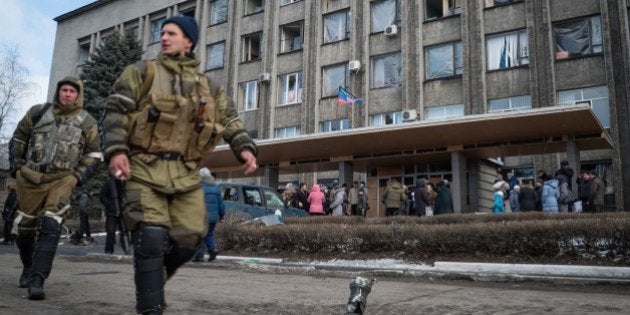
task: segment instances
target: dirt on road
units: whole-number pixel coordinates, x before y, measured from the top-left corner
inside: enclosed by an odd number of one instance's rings
[[[347,272],[320,272],[311,268],[291,269],[273,268],[260,264],[241,264],[219,261],[211,263],[190,263],[180,269],[173,279],[168,282],[165,289],[168,306],[166,314],[344,314],[349,292],[349,283],[354,274]],[[628,314],[630,307],[630,287],[621,285],[566,285],[523,282],[484,283],[468,281],[451,281],[442,279],[378,278],[367,300],[367,314]],[[135,296],[131,261],[114,261],[74,256],[56,257],[52,274],[45,284],[46,301],[31,301],[26,298],[26,290],[16,287],[21,267],[17,254],[6,253],[0,256],[0,314],[134,314]],[[374,275],[363,272],[362,276],[370,278]]]

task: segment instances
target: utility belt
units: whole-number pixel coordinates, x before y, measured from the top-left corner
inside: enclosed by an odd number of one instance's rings
[[[160,159],[172,161],[183,161],[185,160],[183,156],[179,153],[175,152],[164,152],[157,154],[158,155]]]

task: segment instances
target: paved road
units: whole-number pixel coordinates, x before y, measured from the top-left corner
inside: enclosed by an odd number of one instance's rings
[[[219,261],[212,263],[189,263],[166,285],[166,294],[169,307],[168,314],[343,314],[349,293],[348,286],[353,273],[307,268],[287,268],[258,264]],[[378,278],[368,298],[367,314],[630,314],[630,285],[568,285],[533,282],[482,282],[403,277],[381,277],[364,271],[362,276]],[[21,269],[16,249],[2,246],[0,250],[0,305],[0,314],[134,314],[133,268],[129,259],[116,260],[117,256],[93,255],[84,256],[79,252],[102,251],[102,247],[82,248],[60,246],[60,253],[69,253],[56,258],[52,274],[45,286],[47,299],[43,301],[28,301],[25,289],[17,288],[17,278]]]

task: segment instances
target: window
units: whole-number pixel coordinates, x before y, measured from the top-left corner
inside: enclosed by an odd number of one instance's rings
[[[89,61],[90,53],[90,42],[82,44],[79,47],[79,64],[81,65],[85,64]]]
[[[485,6],[486,8],[491,7],[505,5],[520,1],[522,0],[485,0]]]
[[[529,63],[528,56],[528,39],[526,30],[512,32],[489,36],[487,38],[487,62],[488,70],[505,69],[527,64]]]
[[[210,2],[210,6],[209,23],[211,25],[219,24],[227,21],[228,13],[228,0],[215,0]]]
[[[167,18],[163,17],[158,19],[151,21],[151,42],[149,43],[156,43],[160,41],[161,36],[161,32],[162,26],[166,19]]]
[[[290,24],[282,26],[280,28],[281,35],[280,50],[281,53],[289,52],[302,49],[302,45],[303,23],[302,21]]]
[[[287,104],[302,103],[302,72],[293,73],[284,75],[280,77],[279,92],[279,97],[278,104],[281,105]]]
[[[491,100],[489,102],[488,111],[489,113],[496,112],[502,112],[523,109],[528,109],[532,108],[531,101],[531,95],[524,95],[522,96],[510,97]]]
[[[244,111],[253,110],[258,108],[258,81],[250,81],[244,82],[239,84],[239,100],[238,104],[239,108],[239,111]]]
[[[398,111],[396,112],[384,113],[374,114],[370,116],[370,126],[379,126],[395,124],[402,124],[402,112]]]
[[[322,97],[332,96],[336,96],[339,90],[339,86],[343,87],[347,87],[349,74],[347,64],[342,64],[340,65],[330,66],[322,69]]]
[[[299,136],[300,134],[300,130],[298,126],[293,126],[289,127],[275,128],[274,137],[277,138],[285,138]]]
[[[444,77],[449,77],[463,74],[463,47],[461,41],[427,48],[425,55],[426,61],[425,65],[426,71],[426,80]]]
[[[372,78],[371,87],[374,88],[400,85],[402,79],[401,74],[402,69],[401,56],[399,52],[395,53],[372,58]]]
[[[448,105],[429,107],[425,108],[424,115],[425,120],[435,120],[451,118],[456,117],[461,117],[465,115],[464,110],[464,104],[455,104],[453,105]]]
[[[126,35],[131,34],[134,38],[138,39],[139,33],[139,27],[135,26],[134,27],[130,27],[124,30]]]
[[[222,68],[224,64],[224,58],[225,42],[211,44],[207,46],[207,52],[206,69],[213,69]]]
[[[323,132],[330,132],[343,130],[350,129],[350,123],[349,119],[341,119],[337,120],[329,120],[320,122],[320,131]]]
[[[382,32],[388,25],[398,24],[400,17],[400,9],[399,0],[383,0],[379,1],[373,1],[371,4],[371,33]]]
[[[426,0],[426,20],[435,19],[456,14],[460,14],[462,10],[462,4],[463,0]]]
[[[244,62],[259,60],[261,59],[261,55],[262,51],[261,52],[262,33],[258,33],[254,34],[246,35],[242,37],[242,56],[241,60]]]
[[[349,9],[325,15],[324,18],[324,43],[329,43],[338,41],[343,40],[349,38],[350,33],[349,20]]]
[[[555,59],[563,59],[571,57],[577,57],[603,52],[603,44],[601,19],[598,15],[590,17],[563,23],[558,23],[553,26],[555,41]]]
[[[301,1],[302,0],[281,0],[281,6],[282,6],[294,3]]]
[[[582,103],[589,104],[597,117],[605,128],[610,128],[610,120],[609,99],[607,86],[598,86],[594,87],[584,88],[579,89],[560,91],[558,93],[558,102],[560,106],[574,105]]]
[[[257,13],[262,12],[264,7],[264,0],[245,0],[245,15],[249,15]]]
[[[180,12],[181,17],[182,16],[185,16],[190,17],[194,19],[195,17],[195,8]]]

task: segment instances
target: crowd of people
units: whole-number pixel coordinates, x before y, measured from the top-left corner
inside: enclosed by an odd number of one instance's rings
[[[578,176],[574,186],[572,182],[574,171],[566,160],[561,162],[561,166],[553,175],[547,174],[543,169],[537,172],[535,180],[521,182],[513,175],[508,179],[502,174],[501,169],[497,169],[497,177],[493,186],[494,190],[493,201],[493,213],[505,213],[507,204],[512,212],[537,211],[552,213],[565,212],[604,212],[604,198],[606,185],[595,170],[581,170]]]
[[[287,205],[304,210],[314,216],[322,215],[343,216],[366,216],[370,208],[368,200],[368,190],[365,181],[354,181],[349,189],[345,183],[340,186],[336,179],[330,186],[321,185],[317,183],[311,185],[310,190],[306,183],[300,183],[297,190],[292,183],[287,184],[282,191],[282,195]],[[388,182],[381,198],[386,216],[402,215],[417,216],[426,216],[453,213],[453,204],[448,180],[440,180],[435,184],[425,179],[417,179],[415,188],[403,185],[395,178],[391,178]]]

